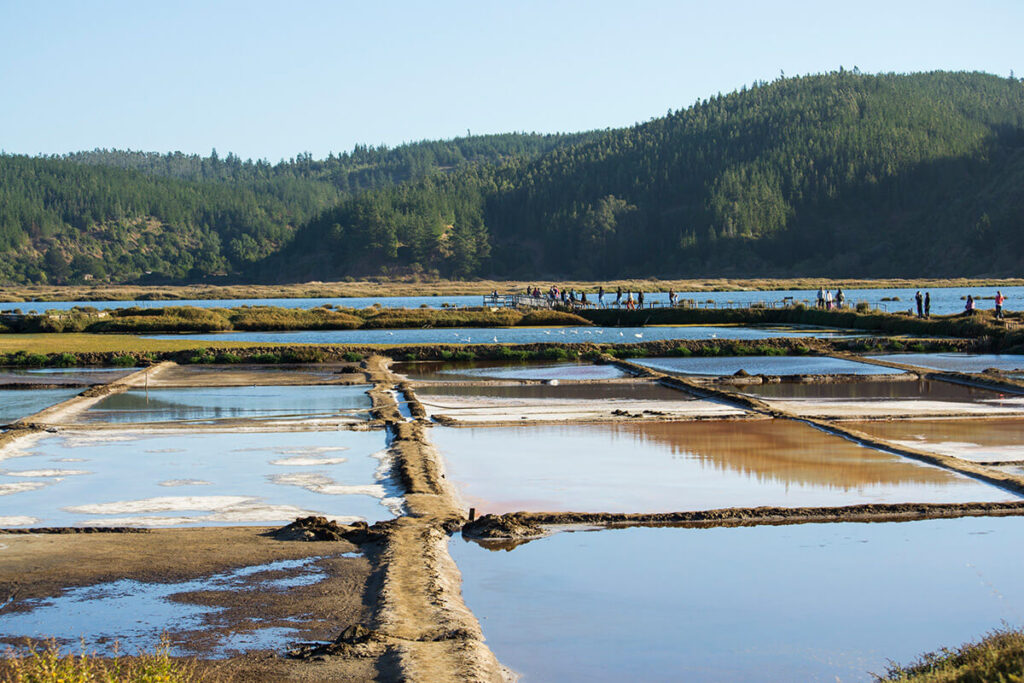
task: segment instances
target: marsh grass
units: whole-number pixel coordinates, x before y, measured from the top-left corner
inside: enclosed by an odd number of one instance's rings
[[[175,658],[170,657],[170,643],[163,637],[159,646],[152,652],[144,651],[133,657],[120,656],[116,651],[112,657],[101,657],[93,653],[84,652],[78,655],[63,655],[55,640],[51,640],[42,645],[30,643],[23,653],[8,649],[0,661],[0,681],[7,683],[195,683],[212,679],[207,675],[200,675],[194,660]]]
[[[553,280],[509,281],[479,280],[469,281],[429,279],[412,276],[404,278],[380,278],[343,282],[313,282],[278,285],[191,285],[169,286],[107,285],[71,286],[17,285],[6,288],[0,300],[9,302],[32,301],[94,301],[204,299],[301,298],[317,298],[430,295],[438,296],[481,295],[496,290],[502,293],[522,293],[527,286],[538,286],[545,291],[550,284],[595,293],[599,285],[613,292],[618,285],[631,291],[666,291],[672,289],[685,292],[745,290],[756,291],[833,288],[838,284],[847,289],[964,287],[1004,287],[1024,285],[1023,279],[901,279],[897,278],[836,280],[821,278],[791,278],[787,279],[755,278],[737,279],[721,278],[661,280],[656,278],[594,281]]]
[[[1024,630],[1004,627],[993,631],[979,641],[965,644],[952,650],[946,648],[920,656],[917,660],[905,666],[892,662],[884,676],[875,676],[875,681],[905,681],[917,683],[1019,683],[1024,680]]]

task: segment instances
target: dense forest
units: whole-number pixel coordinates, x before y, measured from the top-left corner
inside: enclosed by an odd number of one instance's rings
[[[356,147],[352,152],[315,161],[307,153],[279,163],[243,161],[231,153],[221,160],[214,149],[210,156],[102,150],[47,157],[0,156],[0,282],[80,282],[87,278],[119,282],[142,281],[197,281],[219,276],[245,277],[256,263],[288,244],[297,228],[344,199],[371,189],[459,171],[461,167],[537,157],[558,147],[583,142],[594,134],[546,135],[515,133],[412,143],[395,148]]]
[[[942,72],[905,75],[868,75],[842,70],[829,74],[777,80],[714,97],[633,127],[572,136],[485,136],[383,149],[361,148],[317,162],[305,155],[276,165],[227,158],[98,151],[49,159],[0,156],[0,279],[55,282],[91,275],[125,281],[148,276],[193,280],[221,273],[239,280],[280,281],[414,273],[445,276],[578,277],[743,275],[920,276],[1020,274],[1024,249],[1024,82],[984,74]]]

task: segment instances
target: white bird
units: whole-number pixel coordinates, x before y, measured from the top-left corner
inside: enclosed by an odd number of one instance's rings
[[[493,342],[497,343],[498,341],[497,337],[495,335],[493,338]]]
[[[620,333],[620,337],[624,336],[624,333],[620,332],[619,335]]]
[[[643,334],[641,333],[636,333],[633,335],[637,338],[642,338]]]
[[[550,330],[546,330],[543,332],[547,335],[550,335],[551,333],[551,331]]]

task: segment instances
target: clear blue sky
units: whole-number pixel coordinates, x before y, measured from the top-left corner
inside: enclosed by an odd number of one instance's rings
[[[560,132],[629,125],[758,80],[858,66],[862,71],[977,70],[1024,77],[1024,0],[815,2],[790,0],[719,2],[592,0],[412,2],[123,1],[0,0],[0,147],[10,153],[55,153],[100,147],[209,153],[210,149],[274,161],[306,150],[319,157],[360,144],[389,144],[478,133],[519,131]]]

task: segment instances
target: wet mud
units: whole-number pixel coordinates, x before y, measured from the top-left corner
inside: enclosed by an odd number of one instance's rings
[[[640,526],[692,527],[697,528],[844,522],[877,522],[984,516],[1024,516],[1024,501],[1016,502],[964,503],[871,504],[829,507],[786,508],[782,507],[730,508],[684,512],[658,513],[519,512],[497,515],[488,514],[464,525],[461,532],[467,539],[485,541],[520,541],[540,538],[563,527],[595,527],[610,528]]]

